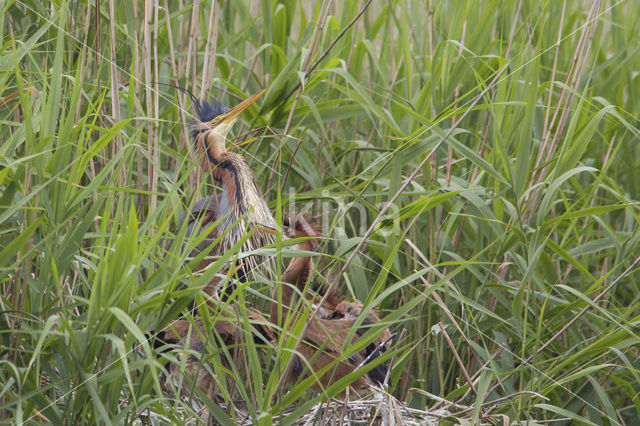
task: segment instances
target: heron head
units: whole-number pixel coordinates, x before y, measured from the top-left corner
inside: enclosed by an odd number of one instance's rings
[[[211,103],[205,101],[197,102],[195,106],[199,121],[194,130],[194,134],[196,135],[204,131],[213,133],[213,142],[221,146],[217,147],[224,149],[227,134],[240,115],[261,96],[266,92],[263,90],[243,101],[230,110],[226,108],[223,104],[216,99]]]

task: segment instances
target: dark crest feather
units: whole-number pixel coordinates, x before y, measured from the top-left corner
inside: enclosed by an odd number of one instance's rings
[[[201,122],[205,122],[213,120],[214,118],[227,112],[228,110],[222,103],[215,98],[213,98],[213,104],[210,103],[204,100],[195,105],[196,113]]]
[[[157,82],[157,83],[177,89],[187,94],[190,98],[194,106],[197,118],[202,122],[207,122],[213,120],[214,118],[229,111],[217,98],[213,98],[213,103],[210,103],[205,100],[199,101],[193,93],[182,87],[166,83]]]

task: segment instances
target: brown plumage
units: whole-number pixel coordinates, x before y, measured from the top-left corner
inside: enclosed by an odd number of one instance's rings
[[[308,319],[308,325],[297,348],[288,380],[293,381],[309,376],[310,372],[307,367],[310,362],[313,372],[318,372],[331,365],[327,371],[321,374],[314,388],[320,391],[379,356],[379,346],[388,347],[389,332],[386,328],[374,342],[340,362],[335,362],[343,357],[344,349],[354,343],[368,330],[368,326],[378,324],[380,320],[375,312],[369,312],[364,319],[360,319],[362,305],[342,300],[337,293],[331,293],[326,302],[312,311]],[[196,328],[189,331],[192,327],[188,321],[178,319],[157,334],[160,345],[170,344],[182,349],[188,348],[192,354],[186,355],[184,374],[197,386],[210,394],[215,393],[215,380],[208,371],[209,365],[202,364],[200,356],[204,354],[206,336],[202,321],[195,321]],[[299,256],[292,259],[282,277],[283,286],[275,286],[271,308],[271,321],[282,328],[287,314],[300,316],[301,312],[292,312],[294,286],[303,293],[313,268],[313,262],[311,256]],[[315,237],[298,243],[298,249],[312,251],[317,247],[319,234],[303,216],[293,216],[285,220],[285,226],[291,230],[292,238]],[[229,318],[215,321],[213,327],[219,343],[228,346],[241,344],[241,329]],[[254,308],[249,308],[249,317],[253,325],[252,333],[256,342],[275,342],[275,335],[262,314]],[[360,391],[367,389],[370,381],[382,384],[388,368],[382,364],[370,370],[366,376],[357,377],[350,385],[353,390]],[[174,381],[183,373],[178,364],[170,364],[167,369]],[[304,307],[320,300],[320,295],[306,293]],[[215,286],[224,279],[215,277]]]
[[[178,349],[177,358],[179,363],[171,363],[166,367],[170,377],[174,382],[178,382],[182,373],[197,387],[206,392],[213,398],[216,392],[216,378],[210,374],[214,367],[200,359],[207,353],[206,343],[208,339],[213,347],[224,345],[229,348],[241,344],[243,340],[242,330],[228,313],[220,313],[227,318],[216,320],[212,325],[213,335],[207,335],[203,322],[199,319],[193,323],[183,319],[175,320],[168,326],[156,333],[156,339],[154,345],[157,349],[169,344]],[[275,342],[275,337],[263,315],[257,309],[249,308],[247,316],[252,326],[253,339],[256,344],[269,344]],[[229,366],[229,361],[221,354],[222,365]],[[182,360],[183,355],[188,358]],[[184,370],[180,367],[184,363]]]
[[[299,356],[294,359],[289,380],[293,382],[303,375],[308,376],[309,372],[304,370],[308,362],[312,363],[313,372],[317,372],[333,363],[333,367],[320,376],[320,384],[313,386],[319,390],[350,374],[370,356],[369,362],[379,356],[378,347],[382,345],[383,349],[389,346],[390,333],[386,328],[375,341],[362,350],[351,355],[347,360],[335,362],[343,352],[344,348],[352,344],[368,330],[368,326],[377,324],[381,321],[375,312],[370,311],[364,319],[359,319],[362,309],[362,305],[345,301],[335,292],[330,292],[324,303],[314,308],[310,314],[307,325],[298,347]],[[287,315],[291,310],[295,286],[301,292],[306,292],[306,284],[310,277],[313,267],[313,262],[311,256],[299,256],[291,260],[282,278],[283,285],[275,287],[271,309],[271,320],[281,328]],[[312,227],[304,217],[295,214],[286,223],[295,238],[308,237],[316,237],[297,244],[299,249],[310,251],[316,248],[320,234]],[[379,384],[383,382],[387,368],[384,363],[367,372],[369,379]],[[366,376],[361,376],[350,385],[357,391],[369,387]],[[321,296],[312,294],[308,302],[320,302]],[[347,342],[351,333],[351,342]]]
[[[262,95],[261,91],[229,111],[216,100],[212,103],[200,102],[191,95],[196,111],[197,121],[193,126],[191,134],[205,170],[209,171],[213,180],[222,187],[222,193],[199,200],[180,222],[180,229],[185,226],[185,239],[189,239],[215,224],[204,239],[189,254],[195,256],[208,249],[216,239],[221,238],[208,253],[213,257],[222,255],[249,234],[240,251],[245,252],[263,247],[275,241],[274,233],[267,231],[275,228],[275,221],[257,185],[252,171],[243,157],[226,150],[226,136],[238,116]],[[232,321],[231,315],[221,312],[220,316],[227,317],[216,320],[212,325],[215,336],[206,336],[203,322],[199,320],[192,324],[182,319],[175,320],[168,326],[158,332],[155,346],[172,345],[183,351],[176,356],[184,362],[185,370],[180,370],[180,364],[171,363],[167,366],[170,377],[177,379],[180,374],[186,374],[193,384],[211,395],[215,395],[215,378],[210,375],[210,365],[202,362],[201,357],[206,354],[206,341],[212,339],[217,340],[214,346],[233,346],[242,344],[241,328]],[[250,307],[247,314],[254,325],[252,331],[255,340],[260,343],[273,342],[274,336],[261,313]],[[264,270],[263,257],[251,256],[239,259],[239,275],[242,280],[250,270],[260,267]],[[220,286],[225,280],[216,275],[203,291],[210,296],[208,303],[215,309],[218,305],[211,299],[218,299]],[[198,264],[197,269],[203,269],[214,260],[210,257]],[[183,242],[182,251],[187,245]]]
[[[274,234],[263,229],[274,229],[275,221],[256,183],[253,172],[243,157],[226,149],[226,135],[241,113],[260,97],[263,92],[259,93],[244,101],[229,111],[215,99],[212,104],[192,98],[194,103],[198,120],[192,127],[192,137],[204,168],[210,173],[213,180],[222,187],[222,193],[199,200],[181,221],[180,227],[186,226],[186,239],[213,223],[220,221],[206,238],[191,252],[191,256],[195,256],[210,246],[215,239],[221,236],[221,240],[212,248],[210,255],[215,257],[223,254],[242,239],[248,232],[254,231],[242,245],[242,252],[247,252],[269,245],[275,241]],[[240,266],[239,275],[242,280],[251,269],[260,268],[265,272],[265,259],[260,256],[249,256],[239,259]],[[198,266],[202,268],[212,261],[208,260]],[[207,289],[207,293],[212,294],[211,289]]]

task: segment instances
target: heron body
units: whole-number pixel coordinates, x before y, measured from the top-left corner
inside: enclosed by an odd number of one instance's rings
[[[208,340],[211,348],[224,344],[228,348],[234,347],[239,348],[243,340],[243,332],[234,319],[227,313],[220,313],[225,318],[220,318],[213,322],[212,329],[213,335],[207,334],[203,322],[199,320],[192,322],[181,319],[175,320],[168,326],[156,333],[156,339],[153,346],[157,349],[168,346],[178,349],[177,357],[178,363],[169,363],[167,367],[168,377],[179,383],[181,374],[185,376],[196,386],[209,393],[212,398],[215,394],[215,379],[212,375],[213,367],[202,358],[208,353],[207,344]],[[252,328],[251,333],[256,344],[269,344],[275,342],[275,337],[263,315],[257,309],[249,308],[247,315]],[[231,364],[222,353],[221,362],[227,367]]]
[[[206,228],[210,224],[217,222],[216,226],[205,239],[191,252],[194,256],[209,246],[216,238],[221,237],[220,241],[212,248],[211,255],[218,256],[225,253],[247,235],[247,239],[242,245],[241,252],[249,252],[276,242],[274,234],[263,229],[275,229],[275,221],[256,183],[254,174],[244,158],[239,154],[227,151],[226,142],[227,134],[241,113],[263,94],[262,91],[229,110],[216,100],[210,103],[193,98],[197,120],[192,127],[191,136],[204,169],[209,172],[214,182],[222,187],[221,193],[198,201],[182,219],[181,226],[186,222],[186,238],[190,237],[198,230]],[[263,256],[252,255],[238,259],[240,270],[239,276],[242,280],[249,271],[257,268],[265,271],[269,267]],[[199,266],[207,266],[210,260]],[[206,293],[213,293],[207,288]]]

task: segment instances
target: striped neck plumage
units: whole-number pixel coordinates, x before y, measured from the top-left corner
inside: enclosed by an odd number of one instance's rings
[[[213,129],[198,134],[198,144],[206,160],[206,166],[215,182],[222,186],[224,196],[233,210],[234,216],[238,217],[250,210],[262,210],[256,216],[271,215],[256,184],[253,172],[242,156],[228,151],[224,148],[224,136]]]

